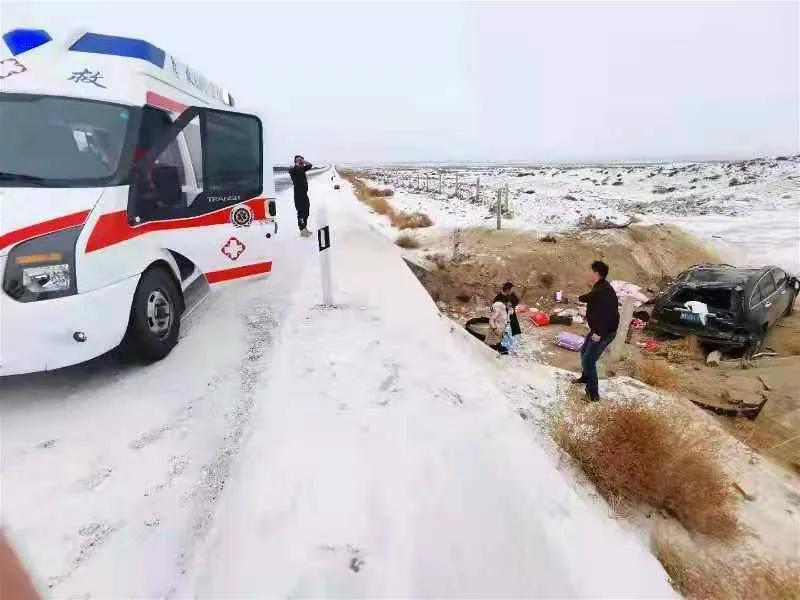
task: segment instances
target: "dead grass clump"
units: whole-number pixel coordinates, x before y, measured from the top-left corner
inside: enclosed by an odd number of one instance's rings
[[[542,237],[540,241],[548,243],[557,243],[557,238],[552,234],[547,234],[543,237]]]
[[[634,242],[641,243],[647,242],[649,238],[648,234],[648,230],[646,227],[628,226],[628,231],[631,238]]]
[[[706,432],[686,425],[649,405],[630,402],[608,402],[564,411],[554,417],[551,423],[551,433],[555,442],[576,460],[590,479],[606,499],[619,499],[636,504],[646,504],[674,515],[688,530],[723,539],[734,537],[739,527],[735,512],[730,480],[717,461],[719,451],[717,439]]]
[[[420,247],[420,243],[418,239],[410,235],[406,234],[402,234],[396,239],[395,243],[400,247],[406,249],[415,249]]]
[[[641,359],[634,362],[634,377],[651,386],[663,389],[673,389],[676,384],[675,374],[673,372],[665,362],[652,359]]]
[[[381,196],[373,197],[374,196],[369,196],[365,203],[373,209],[377,213],[383,215],[390,216],[393,214],[393,210],[391,206],[385,198]]]
[[[368,194],[373,197],[389,197],[394,195],[394,190],[387,188],[382,189],[372,188],[368,188]]]
[[[549,288],[553,285],[554,281],[554,276],[550,273],[544,272],[539,274],[538,279],[539,281],[544,287]]]
[[[417,212],[413,213],[397,212],[393,212],[389,217],[393,225],[399,229],[409,229],[430,227],[433,223],[431,219],[425,214]]]
[[[711,559],[668,539],[663,533],[656,530],[652,540],[653,552],[669,575],[673,588],[689,600],[709,600],[796,599],[800,598],[800,563],[776,565],[763,558],[755,558],[724,562]]]

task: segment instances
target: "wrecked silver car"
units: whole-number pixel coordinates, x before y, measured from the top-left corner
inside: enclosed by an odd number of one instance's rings
[[[790,276],[780,268],[773,266],[749,269],[720,264],[700,264],[683,271],[667,289],[657,297],[649,326],[661,331],[680,336],[695,335],[702,341],[722,346],[737,347],[754,350],[760,347],[768,330],[779,318],[791,312],[800,287],[797,277]]]

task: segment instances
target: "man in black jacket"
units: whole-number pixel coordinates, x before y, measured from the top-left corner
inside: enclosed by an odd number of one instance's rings
[[[298,226],[303,237],[309,237],[311,234],[307,229],[307,224],[310,208],[310,202],[308,196],[308,184],[306,172],[312,168],[312,164],[304,159],[301,155],[294,156],[294,165],[288,170],[294,187],[294,201],[297,213]]]
[[[618,299],[615,291],[606,279],[610,268],[603,261],[596,261],[591,264],[591,280],[593,284],[592,290],[588,293],[579,297],[580,301],[587,304],[587,320],[590,330],[585,339],[581,352],[582,376],[574,382],[585,384],[587,395],[590,401],[599,401],[598,378],[596,368],[596,364],[601,354],[615,337],[619,322]]]
[[[502,287],[502,291],[495,296],[493,303],[497,302],[501,302],[511,307],[509,314],[510,324],[513,337],[514,336],[521,334],[521,328],[515,311],[516,307],[519,303],[519,299],[514,290],[513,282],[505,282]]]

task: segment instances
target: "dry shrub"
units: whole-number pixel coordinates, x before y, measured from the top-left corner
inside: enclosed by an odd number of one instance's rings
[[[619,498],[635,504],[643,503],[672,514],[689,530],[724,539],[732,538],[738,530],[738,521],[735,512],[730,480],[716,461],[719,451],[717,438],[674,419],[652,406],[628,402],[607,402],[565,411],[555,415],[551,422],[551,433],[555,442],[578,462],[586,474],[606,499]]]
[[[631,226],[633,227],[628,227],[628,231],[632,240],[638,243],[644,243],[648,241],[648,229],[644,227]]]
[[[373,209],[377,214],[389,216],[393,214],[393,210],[391,206],[385,198],[381,196],[375,197],[370,196],[365,203]]]
[[[554,276],[550,273],[544,272],[539,274],[538,279],[539,281],[544,287],[549,288],[553,285],[554,281]]]
[[[744,560],[726,561],[714,560],[673,541],[669,540],[663,531],[655,530],[652,541],[653,552],[669,575],[673,588],[689,600],[739,600],[772,599],[777,600],[800,599],[800,562],[776,565],[761,557],[752,557]]]
[[[394,226],[401,230],[405,229],[422,228],[431,226],[433,223],[431,219],[425,214],[417,212],[413,213],[398,212],[394,212],[390,215],[390,220]]]
[[[399,247],[407,249],[415,249],[420,247],[420,242],[414,237],[410,235],[406,234],[402,234],[397,238],[395,242]]]
[[[388,188],[382,189],[372,188],[368,188],[368,194],[373,197],[388,197],[394,195],[394,191]]]
[[[663,389],[672,389],[676,386],[675,374],[665,362],[652,359],[641,359],[634,362],[634,377],[651,386]]]
[[[543,237],[542,237],[540,241],[548,243],[557,243],[557,238],[552,234],[547,234]]]

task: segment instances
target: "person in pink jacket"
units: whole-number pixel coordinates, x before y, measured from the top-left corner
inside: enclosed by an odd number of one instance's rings
[[[508,309],[505,303],[497,301],[492,304],[489,320],[489,329],[486,336],[485,341],[492,348],[503,354],[508,352],[501,344],[502,337],[508,323]]]

